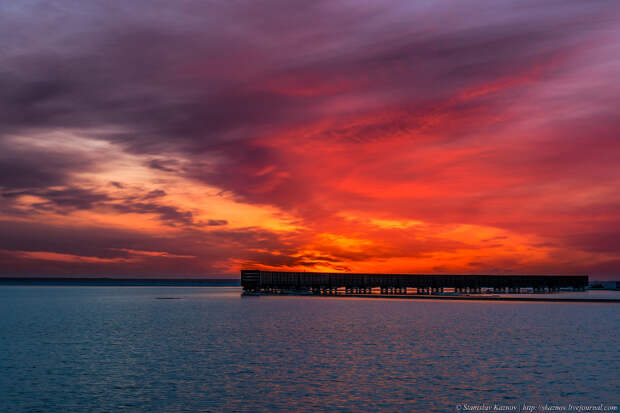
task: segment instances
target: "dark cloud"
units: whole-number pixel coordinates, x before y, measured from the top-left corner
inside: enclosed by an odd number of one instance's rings
[[[154,214],[158,215],[161,220],[171,225],[180,225],[189,226],[196,225],[192,211],[184,211],[176,207],[148,202],[127,202],[120,204],[112,204],[111,207],[117,211],[123,213]]]
[[[67,183],[71,172],[75,170],[86,170],[93,166],[88,159],[76,158],[74,154],[33,149],[25,146],[19,147],[4,145],[0,139],[0,188],[8,190],[44,188],[51,186],[62,185]]]
[[[142,198],[145,200],[160,198],[166,196],[166,192],[162,190],[158,189],[150,191]]]
[[[12,191],[8,191],[1,193],[2,197],[9,201],[24,195],[30,195],[42,198],[45,200],[33,204],[34,209],[50,210],[54,210],[61,213],[66,213],[75,210],[87,210],[99,206],[103,203],[112,199],[107,194],[93,191],[88,189],[73,187],[58,189],[39,189]]]
[[[78,188],[69,188],[65,189],[54,190],[50,189],[32,193],[45,198],[49,201],[41,204],[36,204],[35,207],[41,206],[46,207],[53,205],[61,210],[72,209],[91,209],[102,202],[109,201],[110,197],[108,195],[101,193],[97,193],[89,190]]]
[[[59,189],[50,189],[50,188],[30,190],[7,191],[1,194],[7,203],[14,201],[18,196],[29,195],[39,197],[43,201],[33,203],[32,207],[35,211],[40,210],[51,211],[61,214],[67,214],[75,210],[89,210],[97,208],[101,211],[112,209],[121,213],[154,214],[162,221],[171,226],[218,226],[227,224],[226,220],[209,220],[205,223],[196,221],[192,212],[175,206],[162,204],[154,201],[166,196],[165,190],[153,190],[140,197],[132,196],[125,197],[115,196],[96,190],[76,187],[66,187]]]
[[[217,220],[211,219],[207,221],[206,225],[209,226],[220,226],[227,225],[229,221],[225,220]]]
[[[163,171],[166,172],[175,172],[178,163],[173,160],[160,160],[156,159],[148,162],[147,164],[150,168]]]

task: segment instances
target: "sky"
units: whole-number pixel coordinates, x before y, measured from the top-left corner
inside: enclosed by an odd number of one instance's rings
[[[616,0],[424,1],[384,0],[166,1],[0,0],[0,276],[206,277],[238,275],[241,268],[317,271],[486,274],[588,274],[595,279],[620,279],[620,3]]]

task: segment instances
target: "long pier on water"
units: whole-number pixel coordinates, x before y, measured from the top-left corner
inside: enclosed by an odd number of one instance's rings
[[[450,292],[472,294],[478,294],[484,291],[491,291],[495,293],[520,293],[525,291],[539,293],[558,291],[562,288],[571,288],[576,291],[583,291],[588,284],[588,275],[442,275],[420,274],[379,274],[345,273],[292,272],[264,271],[260,270],[241,270],[241,282],[244,292],[283,293],[310,293],[318,295],[364,295],[368,294],[395,295],[435,295]]]

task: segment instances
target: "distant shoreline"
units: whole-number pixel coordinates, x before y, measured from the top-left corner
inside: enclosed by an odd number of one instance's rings
[[[44,277],[0,277],[0,285],[16,285],[27,286],[31,285],[42,286],[212,286],[240,286],[240,279],[162,279],[154,279],[132,278],[123,279],[119,278],[82,278],[60,277],[52,277],[48,278]]]

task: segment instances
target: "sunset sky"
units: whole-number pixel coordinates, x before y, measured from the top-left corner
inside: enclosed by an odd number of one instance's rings
[[[219,275],[237,276],[241,268],[323,271],[422,273],[489,273],[588,274],[595,279],[616,279],[620,273],[620,11],[619,1],[438,1],[318,1],[0,0],[0,275],[9,276],[205,277]]]

